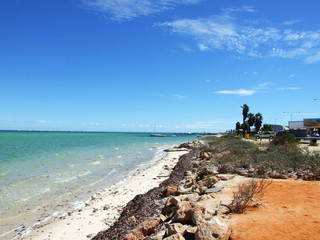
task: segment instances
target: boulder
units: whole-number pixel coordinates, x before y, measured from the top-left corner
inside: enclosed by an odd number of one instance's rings
[[[178,204],[181,200],[177,197],[170,197],[169,200],[168,200],[166,205],[169,206],[177,206]]]
[[[219,186],[221,187],[216,187],[207,189],[205,192],[207,194],[211,193],[215,193],[220,192],[223,188],[223,186]]]
[[[211,233],[211,225],[207,222],[202,222],[197,226],[197,230],[195,234],[195,240],[215,240]]]
[[[230,174],[224,174],[222,175],[217,175],[217,179],[218,178],[222,180],[225,181],[233,179],[235,176]]]
[[[183,202],[179,202],[177,206],[178,208],[174,217],[174,222],[178,222],[183,223],[191,222],[192,220],[192,213],[191,209],[192,209],[191,203],[186,201],[181,201]]]
[[[142,239],[157,231],[158,230],[158,226],[160,223],[160,218],[150,218],[145,221],[137,226],[136,228],[131,231],[131,233],[126,236],[125,236],[124,240],[135,240]]]
[[[192,194],[185,195],[184,198],[185,201],[193,202],[197,202],[199,198],[199,194],[195,193],[190,193]]]
[[[162,192],[167,196],[169,196],[173,195],[178,191],[178,187],[174,185],[170,185],[168,186],[164,189],[163,190]]]
[[[185,240],[185,239],[181,234],[177,233],[177,234],[172,235],[168,237],[164,238],[164,240]]]
[[[182,235],[183,235],[186,229],[186,227],[180,223],[175,223],[171,224],[166,224],[166,232],[165,230],[166,236],[170,236],[178,233]]]

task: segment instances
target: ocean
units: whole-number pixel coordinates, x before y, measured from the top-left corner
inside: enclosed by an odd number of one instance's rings
[[[28,229],[28,224],[45,221],[54,216],[60,216],[71,210],[84,206],[91,196],[103,191],[131,176],[138,170],[146,168],[164,156],[163,150],[197,138],[192,135],[175,135],[167,134],[167,137],[152,137],[147,133],[108,133],[86,132],[32,132],[14,131],[10,132],[2,131],[0,135],[0,238],[17,228]]]

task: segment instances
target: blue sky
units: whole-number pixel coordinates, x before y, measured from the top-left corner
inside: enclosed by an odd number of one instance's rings
[[[320,99],[320,80],[320,2],[316,0],[301,1],[295,0],[270,1],[205,0],[13,0],[1,0],[0,5],[0,79],[1,86],[0,103],[0,129],[68,130],[111,131],[152,131],[155,120],[159,131],[181,132],[206,131],[218,132],[234,128],[236,122],[242,120],[241,105],[248,104],[252,113],[262,112],[264,123],[287,125],[289,120],[320,117]]]

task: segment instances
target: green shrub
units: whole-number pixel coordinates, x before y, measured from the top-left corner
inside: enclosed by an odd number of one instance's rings
[[[227,134],[222,136],[221,138],[224,139],[241,139],[241,137],[236,135],[237,134],[229,133]]]
[[[289,134],[287,133],[281,136],[279,136],[273,139],[272,144],[275,145],[296,145],[300,142],[299,141],[293,134]]]

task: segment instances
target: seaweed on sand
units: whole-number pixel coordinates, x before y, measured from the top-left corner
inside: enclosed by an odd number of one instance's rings
[[[108,229],[104,231],[99,232],[92,240],[109,240],[122,239],[133,229],[148,218],[153,217],[159,216],[166,202],[165,196],[162,193],[162,189],[170,185],[178,185],[180,180],[182,180],[185,174],[185,172],[192,169],[192,157],[198,153],[198,150],[194,149],[189,153],[181,156],[177,164],[174,168],[168,179],[160,183],[159,187],[154,188],[148,191],[147,193],[138,195],[125,206],[120,216],[112,226]],[[134,222],[132,220],[134,215]]]

